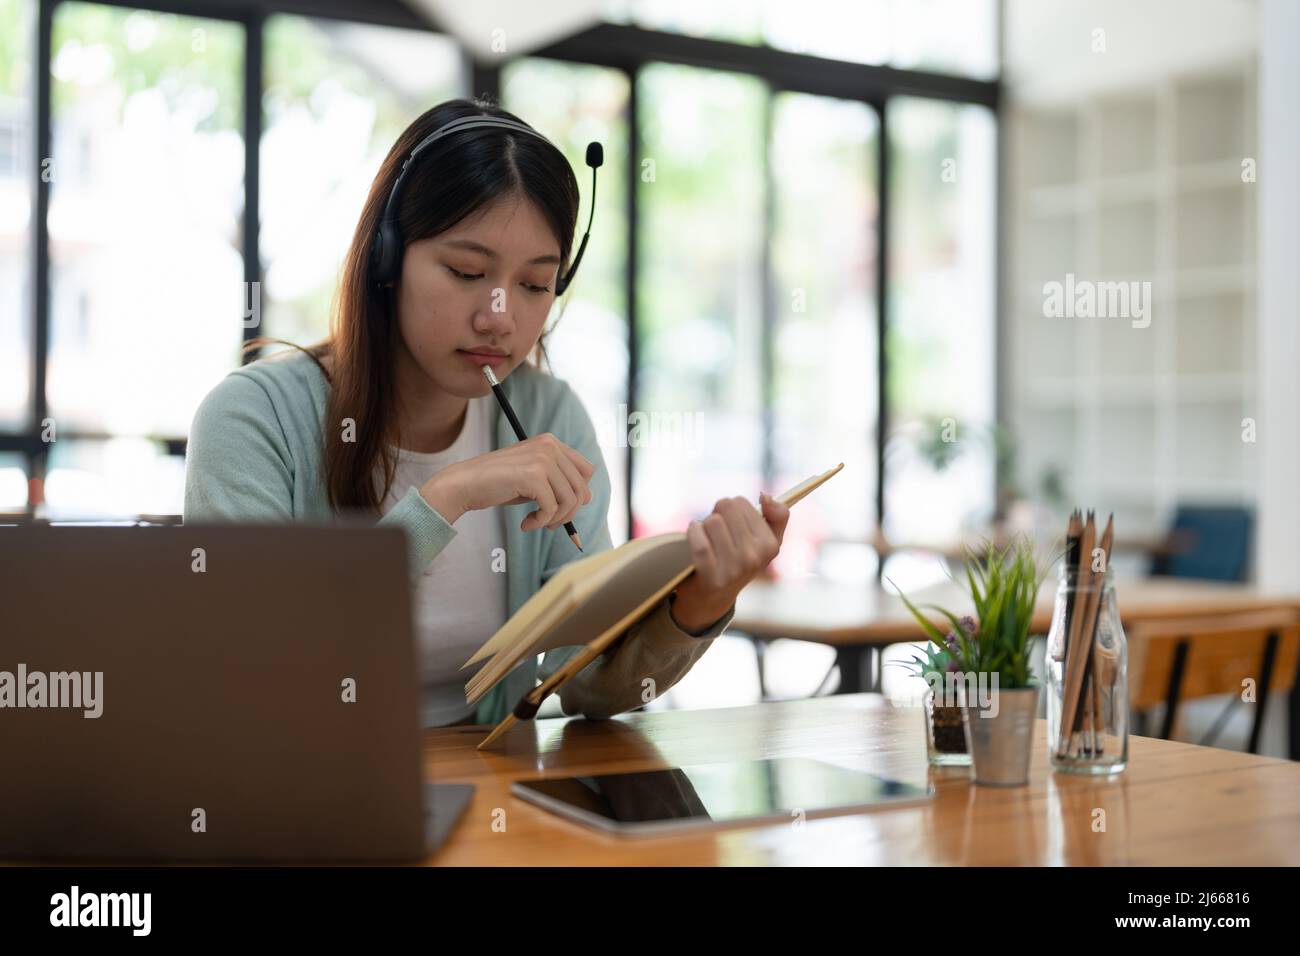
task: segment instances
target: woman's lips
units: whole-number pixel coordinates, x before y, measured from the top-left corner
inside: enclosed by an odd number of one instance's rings
[[[508,355],[501,355],[492,353],[472,352],[461,350],[457,350],[458,353],[474,364],[480,366],[487,364],[495,368],[506,363],[508,359]]]

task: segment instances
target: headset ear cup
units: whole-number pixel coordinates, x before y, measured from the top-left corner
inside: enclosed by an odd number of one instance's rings
[[[383,235],[382,228],[377,230],[372,239],[368,266],[369,270],[368,283],[371,287],[377,289],[381,284],[382,263],[383,255]]]
[[[372,286],[378,288],[397,279],[401,243],[394,224],[384,223],[379,227],[372,245],[370,269]]]

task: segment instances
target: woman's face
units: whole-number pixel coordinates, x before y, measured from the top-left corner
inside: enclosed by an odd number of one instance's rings
[[[489,387],[480,367],[489,363],[500,380],[523,362],[538,340],[554,299],[560,251],[558,241],[538,207],[525,197],[500,197],[445,232],[406,245],[398,292],[399,329],[408,354],[430,380],[445,391],[467,398],[486,394]]]

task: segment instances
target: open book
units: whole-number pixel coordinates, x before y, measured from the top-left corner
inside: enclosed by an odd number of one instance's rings
[[[693,572],[690,548],[684,531],[631,540],[622,546],[570,562],[554,574],[463,666],[467,668],[486,659],[486,663],[466,685],[467,703],[476,704],[491,688],[527,658],[562,646],[582,646],[582,650],[520,701],[514,710],[479,747],[487,747],[519,719],[531,719],[547,696],[603,653]],[[789,507],[843,468],[843,464],[810,478],[776,498]]]

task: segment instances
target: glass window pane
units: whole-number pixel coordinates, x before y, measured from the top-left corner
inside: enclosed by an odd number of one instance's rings
[[[565,153],[576,173],[582,198],[575,248],[586,226],[591,198],[591,172],[585,161],[586,146],[593,140],[603,143],[604,162],[598,175],[597,209],[590,239],[579,273],[550,322],[546,349],[553,373],[569,382],[583,401],[595,426],[612,485],[609,515],[610,534],[616,545],[627,540],[626,425],[618,429],[620,410],[627,411],[628,315],[626,288],[627,236],[626,221],[627,177],[627,111],[630,89],[625,73],[617,70],[538,59],[523,59],[503,70],[502,105],[551,138]]]
[[[199,400],[237,362],[241,338],[243,170],[242,111],[243,28],[226,22],[81,3],[59,3],[53,25],[53,164],[51,168],[51,343],[47,393],[57,428],[169,437],[185,436]]]
[[[28,496],[28,478],[24,456],[18,453],[2,452],[0,456],[0,515],[24,513]]]
[[[890,101],[887,113],[891,142],[889,244],[890,293],[887,329],[889,428],[885,481],[885,533],[896,543],[930,542],[948,543],[965,530],[984,530],[994,509],[995,321],[995,120],[985,108],[902,98]]]
[[[876,152],[877,116],[867,105],[785,92],[775,98],[771,148],[772,176],[776,192],[772,255],[775,282],[774,405],[773,453],[776,467],[776,493],[844,460],[845,471],[801,504],[787,531],[776,569],[783,573],[830,571],[817,561],[828,538],[865,546],[874,525],[876,484],[877,324],[875,292],[877,196]],[[873,570],[860,561],[851,571],[863,579]]]
[[[115,438],[107,441],[58,440],[51,449],[44,489],[49,520],[86,520],[134,517],[140,515],[179,515],[183,512],[184,458],[168,454],[163,444],[138,438]]]
[[[638,76],[641,157],[639,165],[638,398],[628,442],[633,448],[633,537],[683,529],[692,518],[707,515],[718,498],[743,494],[756,501],[762,480],[761,303],[764,186],[763,175],[765,85],[753,78],[673,65],[652,65]]]
[[[30,233],[34,107],[32,84],[35,0],[0,0],[0,207],[0,429],[11,430],[27,427],[30,418],[32,357],[30,289],[31,254]]]
[[[400,133],[418,115],[439,102],[461,95],[461,58],[455,43],[446,36],[420,31],[277,14],[266,21],[264,124],[261,146],[261,227],[259,242],[264,265],[260,333],[307,345],[325,338],[340,269],[367,194],[381,161]]]

